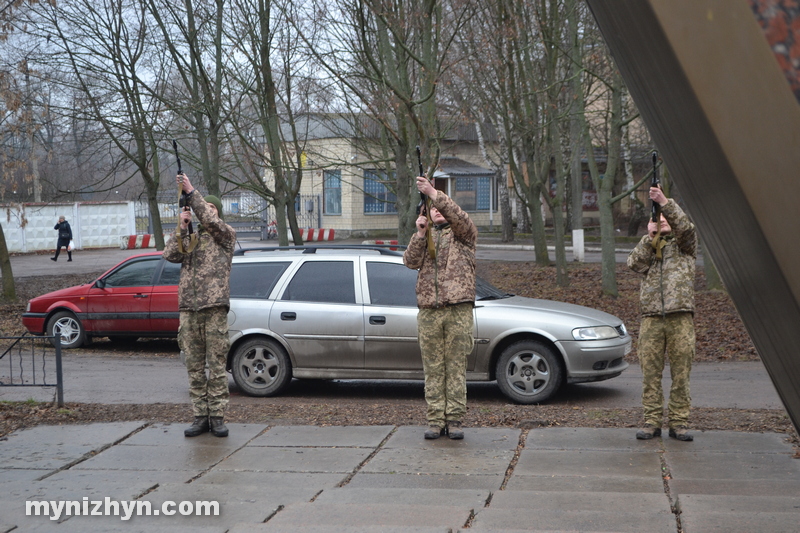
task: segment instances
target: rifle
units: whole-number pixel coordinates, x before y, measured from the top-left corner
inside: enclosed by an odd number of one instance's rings
[[[184,249],[182,240],[180,236],[180,219],[176,227],[176,235],[179,251],[184,254],[191,253],[197,243],[197,236],[193,231],[192,221],[190,221],[188,225],[188,231],[190,235],[190,244],[188,249]],[[188,199],[181,182],[178,187],[179,197],[179,206],[184,211],[190,210]],[[179,175],[184,175],[182,169],[181,162],[178,151],[178,146],[176,140],[173,138],[172,143],[176,158],[178,168],[177,173]]]
[[[430,204],[429,200],[424,193],[420,192],[421,200],[417,207],[417,214],[419,215],[424,208],[428,223],[426,229],[426,237],[428,253],[431,259],[436,259],[436,253],[431,230],[432,221],[430,213]],[[421,159],[421,150],[419,145],[416,145],[416,151],[418,160],[419,176],[425,176],[424,170]]]
[[[651,183],[651,187],[659,187],[660,183],[657,167],[658,155],[657,151],[653,151],[652,157],[653,165],[653,173]],[[658,203],[654,200],[652,200],[651,213],[651,218],[653,222],[660,225],[660,207]]]
[[[659,204],[654,200],[652,200],[651,213],[651,218],[654,224],[655,223],[657,228],[656,233],[652,240],[651,245],[655,251],[656,257],[659,261],[663,259],[662,252],[663,247],[666,245],[666,241],[661,237],[661,224],[660,220],[661,216],[661,209]],[[655,150],[652,155],[653,165],[653,174],[651,182],[651,187],[659,187],[660,181],[657,171],[658,154]]]

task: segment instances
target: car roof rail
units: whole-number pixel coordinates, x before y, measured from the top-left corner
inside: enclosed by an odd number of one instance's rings
[[[405,249],[406,245],[389,244],[385,245],[371,244],[367,245],[329,244],[323,245],[281,246],[244,248],[235,250],[233,256],[242,256],[248,253],[253,252],[289,251],[296,250],[306,253],[314,254],[319,250],[363,250],[376,251],[383,255],[402,255],[398,250]]]

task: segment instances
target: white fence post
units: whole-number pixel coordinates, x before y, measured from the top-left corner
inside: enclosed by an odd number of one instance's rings
[[[572,232],[573,256],[573,260],[579,262],[584,262],[584,229],[573,229]]]

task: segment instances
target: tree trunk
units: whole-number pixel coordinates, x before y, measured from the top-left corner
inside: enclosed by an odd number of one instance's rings
[[[3,299],[8,302],[16,301],[15,283],[7,245],[2,224],[0,224],[0,272],[2,273],[3,291]]]

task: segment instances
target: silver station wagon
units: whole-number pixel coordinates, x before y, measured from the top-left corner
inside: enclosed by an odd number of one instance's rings
[[[405,379],[420,380],[424,378],[417,336],[416,271],[406,268],[398,251],[372,246],[332,246],[238,249],[232,267],[229,323],[231,346],[227,364],[237,385],[244,393],[254,396],[273,396],[281,393],[293,378],[307,379]],[[526,298],[505,293],[478,278],[474,314],[474,348],[467,361],[467,379],[471,381],[496,381],[502,392],[512,401],[525,404],[545,402],[564,384],[597,381],[619,376],[628,366],[623,357],[631,350],[631,339],[619,317],[586,307],[551,301]]]

